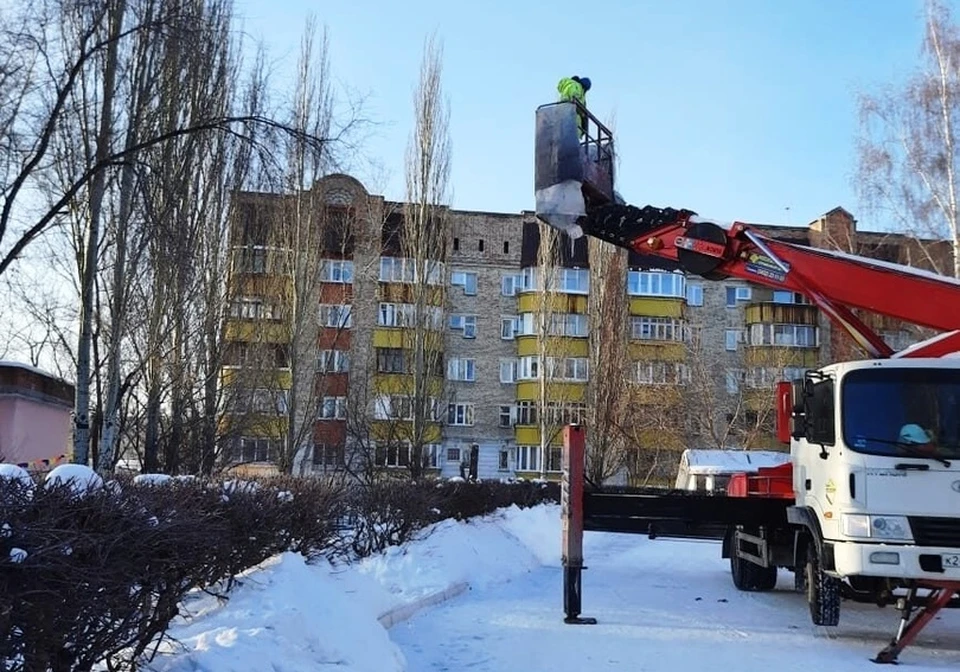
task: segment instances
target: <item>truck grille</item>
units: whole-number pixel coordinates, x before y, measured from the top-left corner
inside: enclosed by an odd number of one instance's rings
[[[912,516],[908,518],[915,541],[918,546],[960,547],[960,518],[930,517]]]

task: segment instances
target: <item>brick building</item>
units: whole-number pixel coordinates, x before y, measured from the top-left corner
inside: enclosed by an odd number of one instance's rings
[[[284,227],[284,197],[248,192],[236,194],[230,293],[232,304],[226,332],[232,358],[224,371],[225,388],[235,392],[223,422],[228,462],[270,464],[285,430],[282,412],[297,395],[311,433],[299,451],[296,472],[320,472],[345,468],[363,457],[374,469],[401,470],[409,466],[411,443],[422,445],[427,471],[448,476],[460,474],[474,454],[480,478],[555,477],[559,471],[559,425],[586,420],[598,390],[608,383],[590,375],[600,368],[599,353],[622,337],[623,364],[612,367],[625,377],[628,403],[615,423],[625,438],[631,480],[670,478],[682,447],[772,447],[773,384],[836,358],[857,356],[848,338],[832,329],[820,312],[799,296],[731,279],[713,283],[681,272],[661,262],[622,252],[611,267],[591,268],[598,242],[560,240],[548,260],[540,241],[541,228],[531,212],[513,214],[444,210],[445,251],[432,260],[427,278],[418,278],[397,239],[404,206],[384,200],[347,175],[330,175],[314,185],[325,228],[316,262],[315,314],[305,353],[316,365],[295,384],[290,365],[295,330],[291,322],[290,268],[282,262],[294,252],[274,235]],[[758,227],[774,238],[923,266],[923,251],[936,248],[901,237],[858,232],[852,215],[838,207],[804,227]],[[613,323],[596,311],[598,290],[616,276],[624,308]],[[411,400],[411,365],[420,352],[433,363],[418,393],[430,402],[420,407]],[[873,320],[898,349],[921,337],[919,332]],[[428,315],[431,336],[417,339],[413,313]],[[603,348],[594,337],[596,322],[604,327]]]

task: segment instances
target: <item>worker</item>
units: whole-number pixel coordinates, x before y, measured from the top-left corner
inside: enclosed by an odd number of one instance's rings
[[[572,77],[565,77],[560,80],[557,87],[560,95],[560,102],[578,101],[583,109],[579,110],[578,117],[578,129],[580,138],[583,138],[587,121],[585,110],[586,106],[586,93],[591,89],[591,82],[589,78],[585,77],[574,76]]]

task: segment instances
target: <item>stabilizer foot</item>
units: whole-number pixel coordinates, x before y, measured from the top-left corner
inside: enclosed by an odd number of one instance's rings
[[[919,634],[927,624],[934,619],[937,613],[951,601],[954,595],[960,588],[960,584],[953,582],[944,582],[922,586],[933,590],[929,598],[923,601],[924,605],[915,616],[911,618],[918,602],[916,592],[918,585],[914,585],[909,588],[907,597],[903,600],[901,608],[902,618],[897,634],[890,643],[882,650],[871,661],[878,664],[898,664],[898,656],[905,648],[914,642]]]
[[[582,625],[593,625],[597,624],[597,619],[592,617],[567,617],[563,619],[565,624]]]

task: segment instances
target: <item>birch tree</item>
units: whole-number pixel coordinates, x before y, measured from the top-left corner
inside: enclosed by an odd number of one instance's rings
[[[950,10],[939,0],[927,0],[925,29],[918,70],[903,83],[882,93],[862,95],[859,101],[860,119],[859,154],[856,185],[863,210],[874,218],[927,243],[933,240],[949,241],[949,250],[945,255],[938,245],[924,244],[915,246],[919,264],[944,274],[960,278],[960,143],[957,135],[960,130],[960,32]]]

